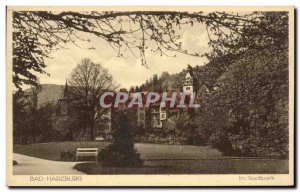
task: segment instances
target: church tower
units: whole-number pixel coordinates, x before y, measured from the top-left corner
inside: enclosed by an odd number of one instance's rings
[[[183,81],[183,92],[187,94],[192,94],[193,92],[193,79],[190,73],[188,71],[187,73],[184,80]]]
[[[67,80],[66,78],[66,82],[64,90],[64,98],[68,98],[69,96],[69,90]]]
[[[69,99],[69,90],[67,80],[66,81],[65,87],[64,89],[63,98],[61,99],[59,99],[59,111],[60,109],[59,115],[63,116],[64,115],[68,115],[68,111]]]

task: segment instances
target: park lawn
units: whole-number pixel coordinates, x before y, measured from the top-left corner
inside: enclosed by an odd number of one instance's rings
[[[226,157],[222,156],[220,152],[207,146],[170,145],[160,144],[146,144],[136,143],[135,147],[144,161],[144,166],[139,168],[105,168],[94,162],[87,162],[79,163],[73,168],[89,174],[188,174],[241,174],[281,174],[288,173],[288,160],[278,159],[250,158]],[[50,160],[59,161],[60,159],[60,152],[66,150],[75,150],[79,147],[98,147],[100,150],[106,147],[109,143],[105,142],[58,142],[44,143],[25,145],[15,145],[13,148],[14,153]]]
[[[108,175],[113,174],[115,175],[120,174],[124,175],[131,174],[168,174],[172,171],[172,167],[149,166],[148,166],[129,168],[128,166],[127,168],[121,167],[101,167],[101,165],[95,162],[85,162],[83,163],[79,163],[74,166],[74,169],[85,173],[89,175]]]
[[[146,160],[157,159],[165,160],[176,159],[195,159],[212,158],[221,157],[221,153],[216,149],[212,149],[207,146],[198,146],[178,145],[156,144],[146,144],[136,143],[135,147],[140,154],[142,159]],[[13,152],[16,153],[30,156],[44,159],[51,160],[60,161],[60,152],[67,150],[72,150],[76,151],[76,148],[83,147],[88,147],[99,148],[99,151],[104,148],[110,143],[106,142],[87,142],[89,141],[79,142],[72,141],[68,142],[57,142],[43,143],[24,145],[14,145]]]
[[[288,160],[272,159],[202,159],[198,160],[155,160],[145,161],[143,167],[131,168],[106,167],[102,167],[97,163],[93,162],[89,162],[79,163],[75,165],[74,169],[81,171],[88,174],[94,175],[117,174],[288,174]]]
[[[189,160],[173,160],[151,161],[146,161],[145,164],[146,166],[155,167],[169,167],[168,173],[171,174],[179,174],[177,173],[184,174],[289,174],[289,161],[284,159],[270,159],[238,158],[220,158],[218,159],[211,159]],[[160,174],[166,174],[164,171]]]

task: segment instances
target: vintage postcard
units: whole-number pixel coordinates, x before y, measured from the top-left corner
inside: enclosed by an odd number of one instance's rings
[[[21,7],[7,6],[7,186],[294,186],[294,7],[104,7]]]

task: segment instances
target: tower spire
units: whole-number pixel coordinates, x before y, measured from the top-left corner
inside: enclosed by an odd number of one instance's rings
[[[67,79],[66,78],[66,82],[64,90],[64,98],[68,98],[69,94],[68,87]]]

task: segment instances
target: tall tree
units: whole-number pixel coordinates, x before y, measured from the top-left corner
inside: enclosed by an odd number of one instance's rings
[[[159,91],[161,86],[160,87],[158,76],[159,75],[155,74],[153,75],[152,86],[152,90],[155,91]]]
[[[39,119],[38,118],[39,111],[38,110],[38,94],[42,91],[42,87],[39,83],[37,86],[31,86],[29,94],[24,98],[26,98],[28,114],[29,127],[30,135],[32,138],[32,142],[35,142],[39,131],[38,123],[37,123]]]
[[[23,144],[27,142],[28,132],[28,114],[26,110],[26,103],[23,90],[22,92],[19,90],[14,93],[13,94],[13,138],[14,144],[18,143],[19,144]]]
[[[69,80],[70,86],[70,91],[73,98],[83,101],[86,116],[81,118],[86,118],[90,132],[90,139],[94,139],[94,125],[97,120],[101,120],[101,118],[107,111],[99,107],[99,100],[96,98],[100,95],[106,90],[113,90],[117,87],[113,80],[112,74],[109,74],[108,70],[104,68],[99,64],[93,63],[89,58],[85,58],[81,60],[81,61],[72,72]]]
[[[163,91],[166,91],[168,88],[169,76],[170,76],[168,72],[166,71],[162,72],[162,73],[160,77],[160,83]]]

